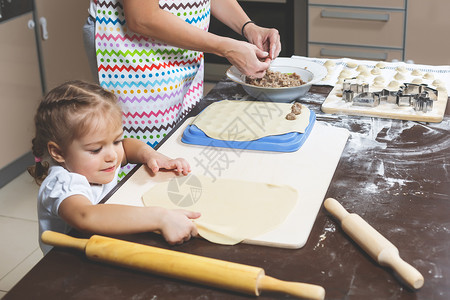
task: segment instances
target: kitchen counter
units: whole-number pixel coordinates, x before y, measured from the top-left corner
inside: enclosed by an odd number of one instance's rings
[[[449,104],[442,123],[428,123],[342,115],[325,115],[320,110],[320,105],[331,90],[330,86],[313,86],[302,102],[317,114],[318,121],[339,127],[347,128],[351,134],[329,187],[326,197],[336,198],[347,210],[358,214],[394,244],[399,249],[401,257],[420,271],[426,280],[421,290],[413,291],[402,285],[391,270],[378,265],[344,233],[337,221],[322,208],[319,213],[306,245],[298,250],[274,248],[243,244],[232,246],[216,245],[202,239],[194,239],[182,245],[170,246],[158,234],[148,233],[114,237],[158,247],[255,266],[262,267],[269,276],[284,280],[317,284],[325,287],[327,299],[450,299],[450,293],[450,129]],[[3,299],[251,299],[256,297],[248,296],[89,261],[81,252],[65,249],[55,249],[43,258]],[[212,102],[223,99],[239,99],[246,95],[242,88],[229,80],[223,79],[190,114],[195,115]],[[263,292],[259,299],[285,299],[287,295]],[[75,232],[73,236],[82,236]]]

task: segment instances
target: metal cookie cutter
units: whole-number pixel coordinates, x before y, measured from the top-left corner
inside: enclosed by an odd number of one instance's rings
[[[416,111],[428,112],[432,110],[434,101],[438,100],[438,90],[429,87],[425,84],[421,84],[405,83],[396,93],[385,89],[381,91],[372,93],[368,92],[370,86],[366,83],[359,84],[355,82],[355,78],[351,79],[345,79],[343,85],[343,100],[347,102],[352,102],[352,105],[359,106],[374,107],[378,106],[381,102],[396,104],[401,107],[412,107]]]
[[[343,83],[343,96],[344,101],[348,102],[352,102],[356,95],[363,93],[368,93],[369,91],[369,84],[365,83],[362,84],[356,83],[356,78],[351,78],[353,79],[345,79]]]
[[[397,100],[398,92],[393,92],[386,89],[383,89],[382,91],[374,93],[374,96],[379,98],[379,102],[385,102],[390,103],[397,104]]]
[[[379,105],[380,103],[380,97],[377,96],[373,93],[367,92],[363,92],[353,97],[353,105],[371,107],[375,107]]]
[[[400,106],[412,106],[415,111],[430,112],[433,108],[433,102],[438,99],[438,91],[435,89],[429,87],[425,84],[419,84],[405,83],[400,89],[398,93],[399,94],[398,103],[396,103]]]

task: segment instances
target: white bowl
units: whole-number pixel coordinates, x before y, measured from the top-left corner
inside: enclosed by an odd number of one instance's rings
[[[299,98],[307,93],[312,85],[323,79],[327,74],[327,69],[323,66],[314,62],[298,58],[286,58],[278,57],[271,63],[270,70],[285,73],[297,73],[305,83],[304,85],[293,87],[283,87],[277,88],[261,87],[245,83],[245,76],[237,68],[233,66],[228,69],[226,75],[233,81],[241,85],[245,91],[257,100],[261,100],[279,102],[291,102]]]

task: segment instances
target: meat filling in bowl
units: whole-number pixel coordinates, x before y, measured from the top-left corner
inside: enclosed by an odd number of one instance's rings
[[[249,84],[262,87],[278,88],[279,87],[290,87],[301,86],[307,82],[302,81],[299,74],[293,73],[283,73],[276,71],[267,70],[265,76],[261,78],[252,79],[246,76],[246,83]]]

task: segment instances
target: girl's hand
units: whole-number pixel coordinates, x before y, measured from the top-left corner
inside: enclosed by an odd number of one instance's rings
[[[172,159],[160,153],[154,152],[151,157],[151,158],[147,160],[147,166],[153,171],[151,172],[157,173],[160,169],[173,170],[179,175],[180,174],[187,175],[191,172],[191,168],[189,164],[185,159],[181,158]]]
[[[189,240],[193,237],[197,236],[198,232],[196,226],[191,220],[200,217],[200,213],[196,212],[189,211],[183,210],[167,210],[162,214],[161,221],[161,232],[166,241],[171,245],[180,244]]]
[[[269,58],[272,60],[276,58],[279,54],[281,50],[281,46],[280,37],[278,30],[271,28],[266,28],[258,26],[252,23],[247,25],[244,30],[245,36],[249,42],[255,45],[260,49],[269,53]]]

